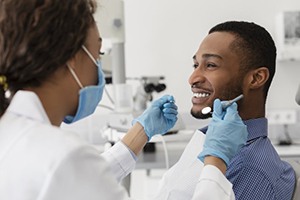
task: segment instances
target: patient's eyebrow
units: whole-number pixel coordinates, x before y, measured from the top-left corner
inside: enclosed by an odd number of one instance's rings
[[[203,54],[202,57],[208,59],[206,58],[214,57],[219,59],[223,59],[220,55],[216,54],[211,54],[207,53],[209,54]]]
[[[203,54],[202,57],[203,58],[207,59],[213,57],[220,59],[223,59],[222,56],[221,56],[217,54],[213,54],[207,53],[208,54]],[[197,61],[197,56],[195,55],[191,58],[195,61]]]

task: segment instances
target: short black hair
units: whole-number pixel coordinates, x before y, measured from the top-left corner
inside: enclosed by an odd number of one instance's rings
[[[221,23],[215,26],[209,30],[209,34],[216,32],[227,32],[231,33],[235,35],[236,39],[231,45],[231,48],[238,53],[239,56],[241,56],[241,61],[240,65],[242,71],[247,72],[252,69],[255,69],[261,67],[267,67],[269,71],[269,78],[266,83],[264,87],[265,98],[267,97],[268,91],[275,73],[276,61],[276,47],[274,42],[269,32],[264,28],[252,22],[238,21],[226,21],[228,22]]]

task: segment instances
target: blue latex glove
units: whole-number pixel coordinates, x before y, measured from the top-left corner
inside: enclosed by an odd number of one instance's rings
[[[145,132],[148,137],[148,142],[152,137],[153,135],[158,134],[164,134],[170,129],[174,126],[177,120],[177,107],[175,104],[174,97],[169,95],[166,95],[152,102],[151,106],[144,111],[139,117],[133,120],[132,124],[134,124],[138,121],[144,128]]]
[[[209,155],[214,156],[220,158],[228,165],[230,161],[246,142],[248,134],[247,128],[238,114],[237,109],[237,105],[238,104],[234,103],[223,111],[222,107],[222,103],[218,98],[214,102],[214,109],[212,117],[212,120],[209,125],[206,133],[206,137],[204,145],[203,150],[198,157],[203,163],[205,156]]]

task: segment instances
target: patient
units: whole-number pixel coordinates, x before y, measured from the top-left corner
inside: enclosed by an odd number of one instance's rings
[[[200,111],[207,106],[212,106],[214,99],[218,98],[222,100],[232,99],[241,94],[245,97],[238,102],[239,113],[244,122],[247,126],[249,134],[247,143],[244,146],[228,165],[226,176],[233,185],[233,189],[237,199],[244,200],[291,200],[295,182],[294,172],[291,166],[287,163],[281,160],[268,138],[268,122],[265,116],[265,107],[267,95],[275,72],[276,56],[276,48],[273,40],[270,34],[262,27],[253,23],[230,21],[216,25],[211,29],[200,45],[199,49],[193,57],[194,65],[194,70],[189,79],[193,95],[191,113],[196,119],[205,119],[211,117],[210,114],[205,115]],[[205,137],[206,127],[196,131],[186,148],[180,159],[164,176],[159,188],[157,199],[190,199],[193,193],[200,174],[199,169],[203,168],[203,163],[197,159],[197,156],[202,150]]]

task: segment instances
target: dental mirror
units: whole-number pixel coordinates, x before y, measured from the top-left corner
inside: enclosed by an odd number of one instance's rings
[[[210,113],[212,109],[210,108],[212,107],[206,107],[204,108],[203,108],[201,112],[203,112],[201,113],[205,115]]]
[[[233,99],[232,100],[224,101],[220,102],[222,103],[222,108],[225,109],[231,105],[235,102],[236,102],[241,99],[243,98],[243,94],[240,95]],[[205,107],[201,110],[202,114],[206,115],[207,114],[211,113],[212,108],[208,106],[209,107]]]

